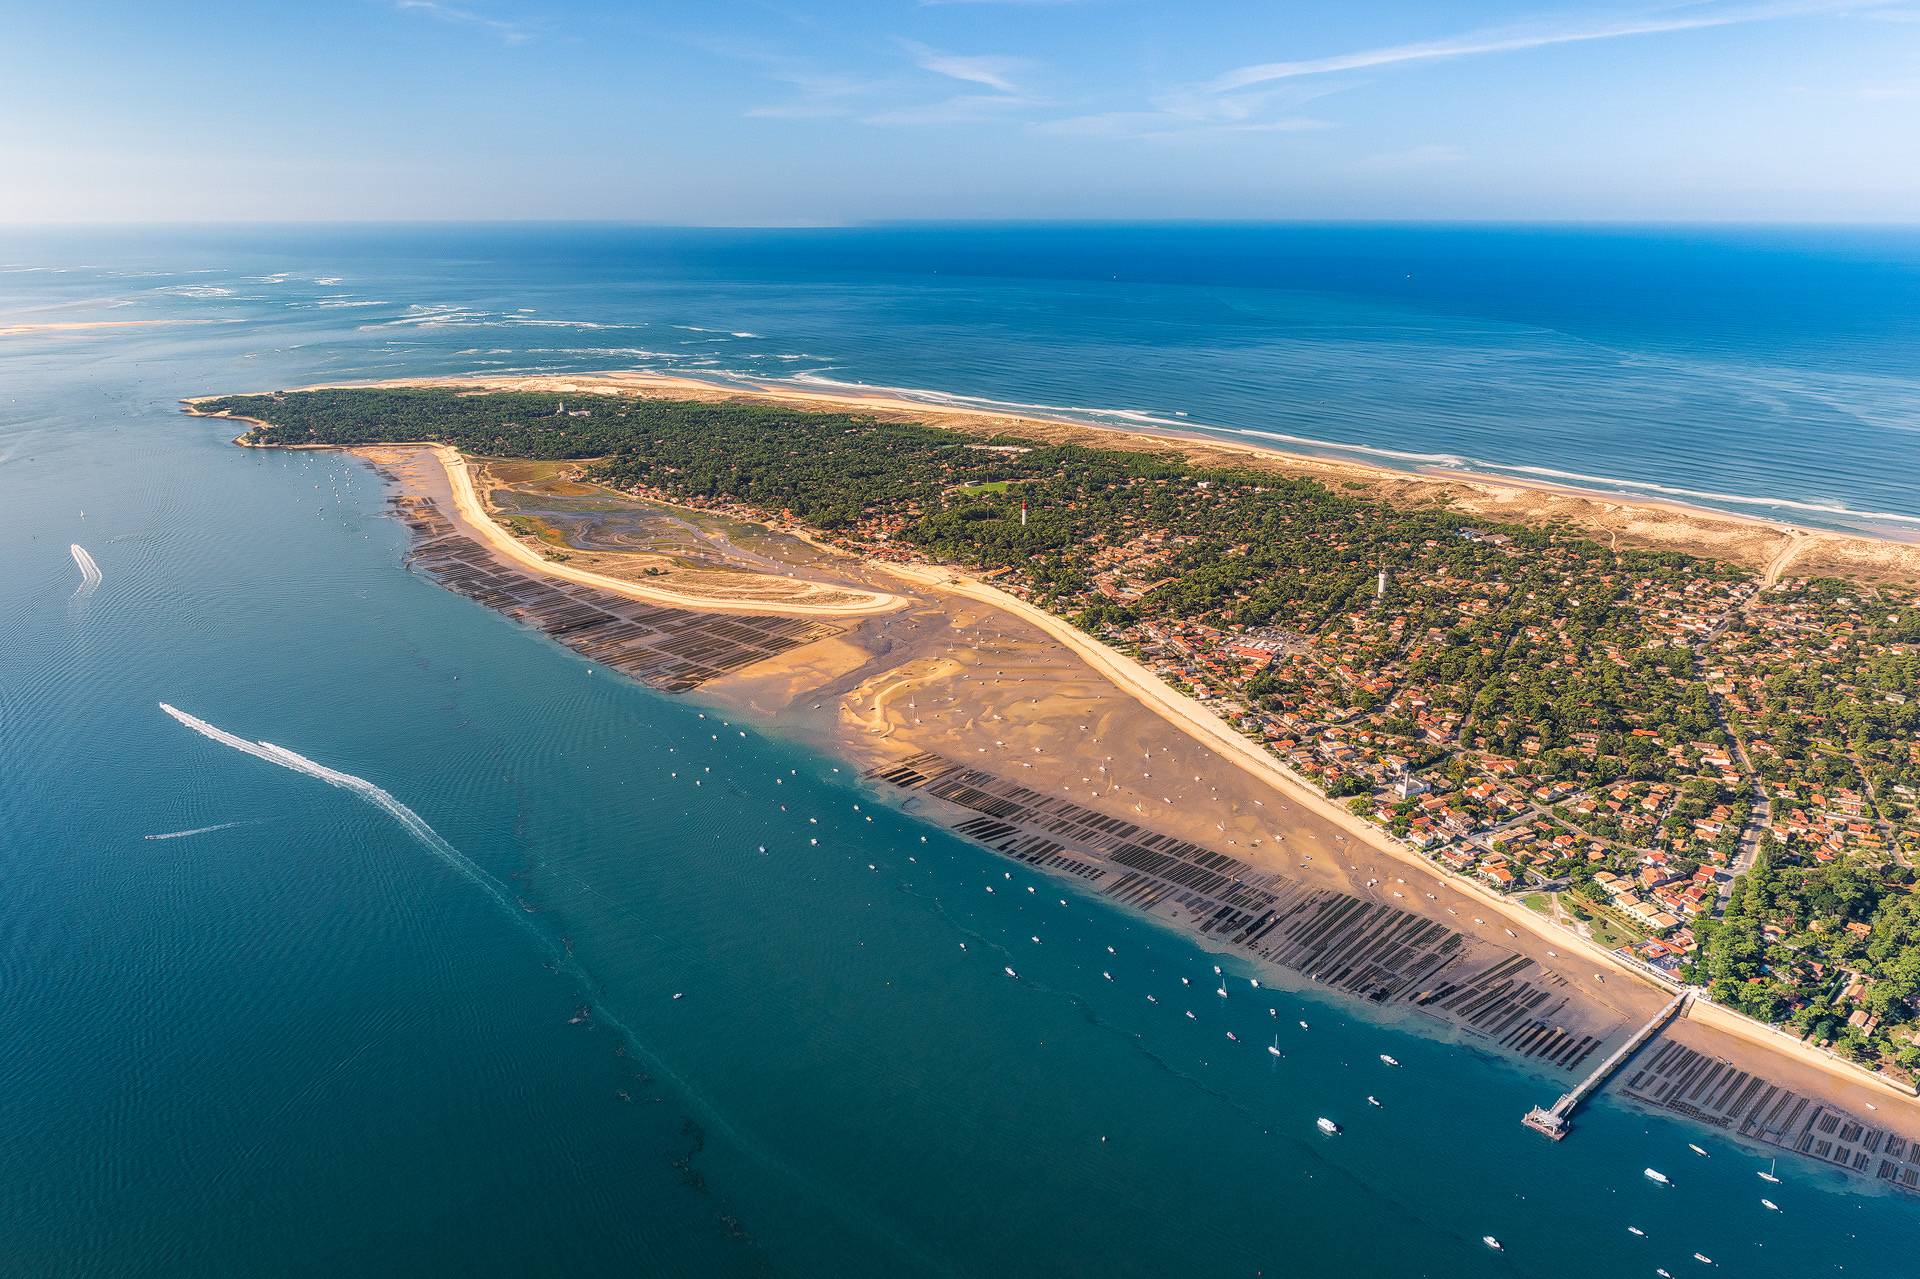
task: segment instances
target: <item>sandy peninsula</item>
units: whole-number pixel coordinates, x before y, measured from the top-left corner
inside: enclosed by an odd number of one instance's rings
[[[520,569],[679,607],[798,614],[812,589],[837,593],[815,609],[845,618],[848,628],[704,685],[698,695],[834,748],[874,772],[934,757],[1010,779],[1035,796],[1052,796],[1227,855],[1250,870],[1456,929],[1489,956],[1510,955],[1531,964],[1557,1033],[1616,1045],[1671,998],[1671,984],[1485,887],[1445,873],[1374,826],[1358,819],[1239,734],[1209,708],[1066,622],[968,575],[939,566],[866,563],[784,531],[742,573],[783,564],[779,599],[742,603],[646,587],[618,574],[618,553],[600,552],[592,570],[569,567],[500,525],[501,495],[513,485],[444,447],[399,445],[360,450],[412,492],[444,504],[476,541]],[[1639,504],[1476,477],[1427,477],[1207,440],[1153,437],[1076,424],[782,389],[765,393],[814,407],[855,408],[990,434],[1006,431],[1180,454],[1364,485],[1387,500],[1477,502],[1504,520],[1551,519],[1632,544],[1736,558],[1773,578],[1786,569],[1871,564],[1876,575],[1920,579],[1920,547],[1657,503]],[[1912,1137],[1920,1137],[1920,1102],[1892,1082],[1730,1011],[1702,1004],[1664,1036],[1784,1088],[1825,1100]],[[628,395],[733,398],[761,393],[645,374],[591,377],[412,380],[382,385],[446,385]],[[1205,933],[1192,903],[1164,897],[1149,910],[1166,924]],[[902,805],[953,825],[956,815],[914,793]]]

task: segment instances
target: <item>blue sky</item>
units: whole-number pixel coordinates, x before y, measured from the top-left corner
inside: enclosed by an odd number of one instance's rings
[[[64,0],[59,4],[0,3],[0,220],[579,218],[723,224],[800,224],[931,218],[1920,220],[1920,0],[1765,0],[1655,4],[1324,0],[609,0]]]

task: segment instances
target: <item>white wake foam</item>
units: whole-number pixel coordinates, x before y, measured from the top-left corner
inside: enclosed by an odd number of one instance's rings
[[[70,553],[81,573],[84,585],[97,585],[104,579],[97,563],[88,551],[78,544],[70,544]]]
[[[70,544],[70,553],[81,574],[81,582],[74,592],[73,599],[79,600],[89,596],[98,588],[103,579],[103,575],[97,563],[88,551],[78,544]]]
[[[144,835],[144,839],[150,841],[160,841],[184,838],[246,825],[254,824],[250,821],[232,821],[179,831]]]
[[[439,835],[425,820],[387,791],[368,780],[327,767],[300,754],[265,741],[248,741],[162,701],[159,708],[182,724],[215,741],[252,756],[349,791],[393,817],[429,850],[488,894],[518,922],[520,915],[504,887]]]

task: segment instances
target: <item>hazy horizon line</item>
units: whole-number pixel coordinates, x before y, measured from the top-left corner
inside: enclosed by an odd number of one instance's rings
[[[1355,216],[1279,217],[1111,217],[897,218],[777,221],[690,221],[612,217],[557,217],[497,218],[445,216],[344,218],[311,218],[0,220],[0,230],[75,230],[125,228],[175,229],[239,227],[359,227],[452,226],[483,227],[587,227],[703,231],[746,230],[844,230],[907,227],[1180,226],[1207,227],[1314,226],[1537,227],[1725,227],[1872,228],[1920,230],[1920,217],[1906,220],[1844,217],[1769,218],[1732,215],[1724,217],[1685,217],[1517,216],[1513,217]]]

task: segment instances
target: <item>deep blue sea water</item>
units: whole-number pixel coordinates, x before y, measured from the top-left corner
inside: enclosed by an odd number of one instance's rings
[[[1920,1206],[1790,1159],[1766,1213],[1753,1151],[1603,1099],[1557,1147],[1516,1122],[1554,1086],[1510,1064],[1314,996],[1249,986],[1185,1019],[1166,995],[1217,961],[1191,943],[889,810],[834,758],[637,687],[409,573],[376,476],[341,456],[244,452],[174,409],[178,396],[351,377],[614,365],[823,378],[1127,412],[1827,507],[1920,517],[1914,461],[1920,237],[1890,233],[1119,228],[747,233],[431,228],[0,235],[0,323],[186,318],[184,325],[0,338],[0,1275],[461,1273],[1604,1276],[1704,1273],[1696,1249],[1734,1275],[1912,1274]],[[500,897],[373,803],[192,733],[157,709],[159,700],[382,786],[485,875]],[[69,542],[91,551],[103,581],[82,596]],[[1285,1059],[1259,1052],[1278,1024]]]

